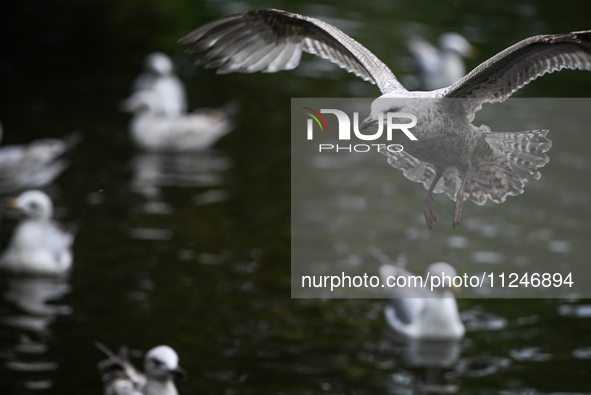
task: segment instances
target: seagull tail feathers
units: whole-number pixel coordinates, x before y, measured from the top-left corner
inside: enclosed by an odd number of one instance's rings
[[[523,193],[523,188],[528,176],[538,179],[542,176],[537,169],[544,166],[550,160],[545,153],[551,148],[552,142],[546,138],[547,130],[536,130],[523,132],[505,133],[492,133],[486,126],[482,126],[484,138],[488,144],[488,152],[484,154],[475,156],[469,176],[465,186],[465,199],[470,200],[477,204],[482,206],[489,198],[496,203],[503,203],[508,196],[514,196]],[[435,176],[435,169],[433,165],[415,158],[403,151],[394,153],[384,149],[379,151],[388,157],[388,163],[392,166],[403,171],[404,176],[412,181],[423,183],[425,189],[429,188]],[[455,167],[450,167],[445,169],[442,177],[434,189],[433,193],[446,193],[450,199],[455,201],[457,192],[462,182],[462,173]]]
[[[486,140],[492,148],[503,154],[510,162],[511,167],[523,178],[528,174],[538,180],[542,175],[536,169],[548,163],[549,159],[545,153],[552,147],[552,142],[545,137],[549,130],[532,130],[534,131],[507,133],[487,133],[484,135]]]
[[[235,118],[239,113],[241,109],[241,104],[234,100],[227,103],[223,106],[221,108],[227,115],[228,117]]]
[[[477,160],[472,163],[472,170],[465,189],[467,198],[480,205],[484,204],[488,198],[497,203],[505,202],[507,196],[514,196],[523,193],[523,187],[529,175],[537,180],[542,176],[537,169],[544,166],[550,160],[545,153],[551,148],[552,142],[546,138],[547,130],[533,130],[524,132],[502,133],[483,132],[484,139],[492,149],[488,154],[480,156]]]

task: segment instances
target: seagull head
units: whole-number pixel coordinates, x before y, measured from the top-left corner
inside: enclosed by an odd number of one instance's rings
[[[173,64],[170,58],[166,54],[159,52],[154,52],[147,56],[145,60],[144,66],[147,71],[160,75],[168,75],[172,74],[173,70]]]
[[[176,378],[186,378],[186,373],[178,364],[178,355],[170,346],[162,345],[149,350],[145,357],[144,368],[146,375],[151,379],[162,381],[167,381]]]
[[[16,198],[7,200],[7,206],[17,210],[25,214],[28,218],[46,220],[51,218],[53,210],[53,205],[51,200],[44,192],[37,190],[30,190],[24,192]]]
[[[384,114],[381,117],[382,122],[386,122],[387,118],[385,114],[395,112],[409,112],[404,110],[409,102],[408,99],[401,98],[397,96],[395,97],[388,97],[384,95],[373,101],[371,105],[371,114],[361,122],[359,126],[359,130],[362,131],[371,127],[379,127],[380,114]]]
[[[445,33],[439,37],[439,44],[442,50],[449,51],[457,53],[463,57],[468,58],[474,56],[476,53],[475,49],[465,37],[457,33]]]
[[[439,277],[441,280],[441,284],[445,285],[440,289],[443,291],[451,289],[452,290],[456,289],[452,283],[450,288],[450,281],[448,277],[452,279],[457,275],[455,268],[449,264],[444,262],[437,262],[428,266],[425,272],[425,276],[428,271],[431,277]]]

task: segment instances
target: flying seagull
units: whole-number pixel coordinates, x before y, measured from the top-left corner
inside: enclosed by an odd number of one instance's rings
[[[178,355],[171,347],[163,345],[150,349],[146,354],[144,360],[145,375],[135,369],[128,358],[127,348],[121,347],[117,355],[112,352],[98,341],[95,345],[109,357],[99,362],[98,366],[105,388],[104,395],[177,395],[178,393],[173,381],[174,377],[183,378],[187,375],[178,365]]]
[[[270,73],[294,68],[299,64],[302,52],[312,53],[328,60],[369,82],[377,85],[382,95],[371,104],[371,115],[360,124],[360,130],[377,125],[385,112],[394,111],[416,114],[418,122],[412,133],[419,139],[413,144],[405,144],[404,151],[394,153],[382,149],[391,165],[401,170],[408,179],[422,183],[429,190],[424,199],[424,215],[429,229],[437,219],[431,193],[445,192],[456,204],[453,222],[454,227],[460,223],[463,203],[466,198],[481,206],[488,199],[500,204],[509,195],[521,194],[528,174],[537,179],[542,175],[536,170],[550,160],[544,153],[551,147],[551,141],[546,138],[547,130],[509,133],[492,133],[485,125],[478,128],[471,124],[475,112],[480,109],[483,103],[504,101],[514,92],[543,74],[567,68],[572,69],[591,70],[591,31],[530,37],[506,49],[480,65],[463,78],[448,87],[428,92],[410,92],[401,85],[389,68],[367,49],[335,27],[318,19],[278,10],[268,9],[229,15],[205,24],[181,38],[180,43],[191,44],[187,52],[204,52],[196,62],[223,74],[234,72],[251,73],[258,71]],[[400,99],[410,99],[409,104],[400,104]]]

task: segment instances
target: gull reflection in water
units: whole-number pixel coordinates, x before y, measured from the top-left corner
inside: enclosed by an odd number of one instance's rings
[[[138,153],[132,162],[133,172],[133,177],[131,181],[131,189],[135,192],[141,194],[150,199],[158,199],[161,188],[170,186],[185,187],[217,187],[223,184],[223,177],[222,173],[231,167],[230,160],[222,154],[213,150],[182,153],[164,153],[154,152]],[[220,192],[218,199],[223,198],[224,194]]]
[[[397,365],[406,370],[395,373],[391,385],[392,392],[398,393],[402,390],[420,393],[439,394],[450,394],[457,393],[459,388],[449,380],[454,376],[447,373],[454,370],[460,356],[462,347],[463,331],[459,336],[445,338],[411,337],[396,330],[391,324],[388,314],[394,300],[391,300],[386,308],[386,319],[389,325],[388,331],[385,337],[387,349],[392,353]]]
[[[71,315],[72,307],[55,303],[72,290],[66,277],[5,277],[1,281],[3,312],[0,321],[8,331],[4,331],[12,339],[16,339],[16,343],[4,355],[4,365],[8,370],[25,374],[15,385],[29,389],[43,389],[50,388],[53,384],[47,373],[58,369],[59,365],[48,355],[49,351],[48,341],[51,334],[48,328],[56,319],[58,315]]]
[[[402,336],[389,329],[384,337],[386,350],[392,354],[397,365],[402,369],[393,374],[389,387],[392,393],[396,393],[412,391],[413,393],[446,394],[458,393],[459,387],[451,382],[447,372],[453,369],[461,354],[461,339],[440,340],[414,339]]]
[[[390,393],[410,393],[449,394],[461,392],[459,386],[453,383],[460,377],[482,377],[494,375],[508,368],[512,362],[510,358],[487,355],[460,356],[466,342],[463,338],[447,339],[418,339],[405,336],[389,327],[383,337],[382,348],[385,354],[392,355],[395,364],[398,368],[392,375],[392,380],[389,384]],[[463,323],[469,332],[484,331],[497,331],[504,330],[508,324],[506,319],[493,314],[474,309],[464,311],[461,315]],[[550,355],[541,353],[535,348],[523,348],[518,350],[512,350],[512,355],[515,360],[520,357],[529,360],[544,361],[550,359]]]

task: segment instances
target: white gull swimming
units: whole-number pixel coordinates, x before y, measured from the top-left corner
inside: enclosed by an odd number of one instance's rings
[[[25,217],[16,227],[7,248],[0,258],[0,269],[15,273],[35,275],[61,275],[68,272],[71,266],[73,258],[71,249],[74,239],[74,234],[64,228],[52,219],[53,209],[53,204],[51,200],[44,192],[37,190],[30,190],[24,192],[15,199],[9,200],[8,206],[21,212]]]
[[[133,141],[140,148],[147,151],[174,152],[193,151],[202,150],[210,147],[218,140],[234,128],[234,117],[237,111],[237,107],[233,102],[221,108],[203,108],[189,114],[183,114],[173,118],[169,117],[164,117],[157,112],[159,100],[158,95],[150,90],[142,90],[136,92],[122,103],[123,110],[133,113],[129,129]]]
[[[414,286],[413,279],[419,277],[401,267],[390,264],[384,264],[379,267],[382,284],[402,284],[402,280],[397,283],[398,277],[402,277],[406,286],[395,286],[386,288],[388,295],[391,299],[385,310],[385,317],[388,324],[394,331],[408,338],[426,340],[456,340],[462,338],[465,332],[465,328],[460,319],[456,300],[450,287],[451,283],[447,279],[453,279],[456,275],[455,269],[449,264],[442,262],[438,262],[430,265],[425,271],[424,282],[428,281],[428,277],[438,277],[442,286],[431,289],[429,283],[425,286]]]

